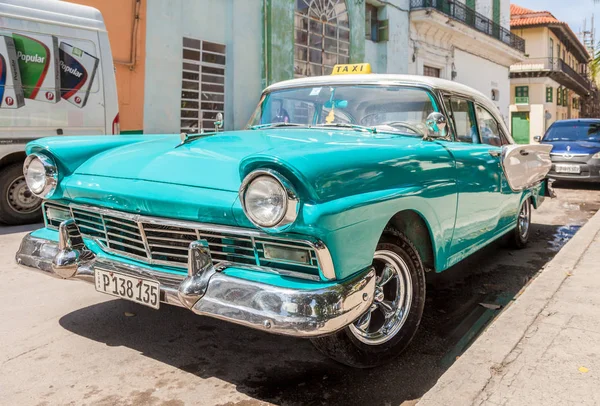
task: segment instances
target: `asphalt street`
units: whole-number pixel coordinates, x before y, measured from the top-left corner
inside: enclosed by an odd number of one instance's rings
[[[3,288],[0,299],[0,405],[190,405],[194,404],[247,406],[267,403],[282,404],[411,404],[425,393],[479,334],[522,290],[573,235],[600,207],[600,186],[581,184],[556,184],[558,198],[546,201],[539,211],[534,212],[531,242],[527,249],[514,251],[495,243],[442,274],[430,275],[424,319],[418,334],[405,354],[387,365],[370,370],[357,370],[339,365],[320,355],[308,341],[276,336],[192,314],[182,309],[166,306],[157,311],[95,292],[93,286],[81,282],[63,281],[17,267],[14,263],[14,254],[23,235],[36,227],[0,227],[0,283]]]

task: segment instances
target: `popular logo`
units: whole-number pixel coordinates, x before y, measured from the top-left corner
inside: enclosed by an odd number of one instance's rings
[[[54,100],[54,93],[50,92],[46,92],[45,95],[46,99],[50,101]]]
[[[76,102],[74,103],[80,104],[81,102],[81,98],[78,96],[76,96],[74,100]]]
[[[40,91],[48,73],[52,59],[52,55],[47,45],[39,39],[18,34],[13,34],[14,43],[15,45],[22,84],[25,98],[32,99],[37,99],[38,93],[43,101],[43,95]],[[53,100],[48,98],[46,93],[46,100]]]
[[[81,72],[76,68],[69,66],[62,60],[60,62],[61,70],[62,68],[63,72],[71,74],[79,78],[84,74]]]
[[[10,97],[6,97],[5,100],[6,105],[11,106],[14,104],[14,100],[13,98],[9,96]]]
[[[26,54],[18,50],[17,54],[17,58],[25,62],[26,63],[30,63],[30,62],[43,64],[45,60],[45,57],[40,56],[37,54],[29,55],[31,54]]]

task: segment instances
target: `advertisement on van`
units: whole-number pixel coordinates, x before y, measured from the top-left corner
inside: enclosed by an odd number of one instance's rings
[[[85,107],[99,63],[99,58],[73,45],[63,41],[59,41],[56,36],[31,34],[25,35],[13,33],[12,36],[0,35],[0,108],[20,108],[25,106],[31,101],[38,101],[50,103],[58,103],[64,100],[79,108]]]

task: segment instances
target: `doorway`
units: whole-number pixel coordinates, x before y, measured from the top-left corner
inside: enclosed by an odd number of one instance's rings
[[[530,121],[529,112],[513,112],[511,118],[511,128],[512,136],[516,143],[521,144],[530,144]]]

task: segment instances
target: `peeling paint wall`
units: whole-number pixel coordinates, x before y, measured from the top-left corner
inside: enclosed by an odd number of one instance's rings
[[[364,40],[364,35],[362,43],[365,43],[365,61],[371,64],[375,73],[386,73],[403,74],[408,73],[409,55],[409,0],[392,0],[386,5],[379,7],[378,12],[378,20],[388,20],[389,40],[377,43],[370,40]]]
[[[350,25],[350,63],[361,63],[365,61],[365,7],[364,0],[346,0]]]
[[[267,72],[266,79],[267,85],[280,81],[293,78],[294,60],[294,22],[295,0],[262,0],[267,2],[266,10],[267,14],[265,20],[267,24],[267,37],[266,41],[267,45]]]

